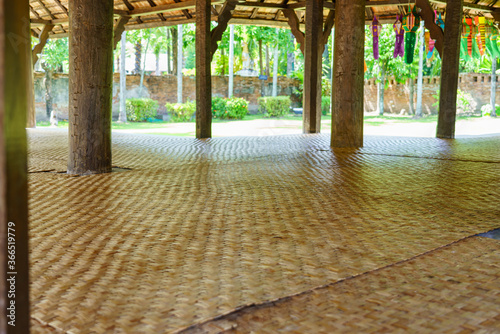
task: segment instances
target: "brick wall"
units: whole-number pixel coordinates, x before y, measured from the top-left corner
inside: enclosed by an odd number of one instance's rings
[[[459,89],[471,94],[477,103],[476,111],[479,112],[481,106],[490,103],[491,85],[491,75],[487,74],[477,74],[473,73],[460,75],[459,80]],[[408,82],[405,84],[399,84],[393,79],[389,79],[389,84],[384,96],[384,111],[390,113],[402,113],[402,111],[408,112],[409,108],[409,89]],[[437,113],[437,107],[432,105],[437,101],[433,96],[439,90],[440,81],[440,77],[424,77],[423,84],[423,112],[429,114],[433,114]],[[365,111],[377,111],[377,84],[374,79],[365,81]],[[500,85],[497,84],[496,103],[500,105]],[[414,107],[416,103],[417,80],[415,80],[415,84]]]
[[[177,102],[177,76],[168,75],[166,76],[145,76],[142,95],[159,101],[160,108],[159,114],[165,113],[165,104],[168,102],[173,103]],[[257,108],[258,98],[262,96],[270,96],[272,93],[272,78],[265,80],[260,80],[255,77],[246,77],[234,76],[234,96],[244,98],[249,101],[249,110],[252,112],[257,112]],[[52,86],[53,105],[59,118],[67,118],[68,108],[68,74],[54,74],[54,78]],[[43,85],[44,73],[35,73],[35,91],[37,115],[38,120],[45,119],[45,90]],[[295,104],[298,104],[297,96],[293,95],[294,87],[297,88],[300,84],[298,80],[284,77],[278,77],[278,95],[285,95],[290,96]],[[223,97],[227,97],[228,87],[228,77],[222,76],[212,76],[212,88],[213,96]],[[129,75],[127,78],[127,98],[139,97],[141,94],[139,91],[140,79],[140,75]],[[195,100],[195,77],[183,77],[183,100]],[[119,111],[119,74],[114,74],[113,97],[113,113],[116,118]]]
[[[159,114],[165,113],[165,103],[177,101],[177,78],[173,76],[145,76],[143,95],[159,101],[160,107]],[[257,112],[257,101],[261,94],[267,96],[271,95],[272,87],[272,77],[264,81],[254,77],[244,77],[234,76],[234,95],[247,99],[250,103],[249,108],[251,112]],[[464,74],[459,77],[459,89],[471,93],[477,103],[477,111],[483,104],[490,104],[491,76],[487,74]],[[385,92],[385,112],[390,113],[400,113],[409,110],[408,102],[409,92],[408,83],[400,84],[389,78],[389,84]],[[68,74],[54,74],[53,89],[54,108],[59,118],[67,118],[68,106]],[[440,78],[424,77],[423,96],[423,112],[428,114],[438,112],[433,104],[437,101],[433,96],[439,88]],[[45,111],[43,79],[44,73],[35,73],[35,88],[37,115],[37,119],[45,119]],[[373,79],[365,81],[365,111],[377,111],[377,85]],[[278,95],[286,95],[291,97],[296,106],[299,98],[293,94],[294,88],[298,88],[299,84],[298,80],[279,76],[278,85]],[[228,77],[214,76],[212,80],[213,96],[227,97]],[[184,77],[183,84],[183,99],[195,100],[195,77]],[[140,76],[127,76],[127,98],[140,96],[139,90]],[[115,73],[113,92],[113,112],[116,118],[118,113],[119,75]],[[500,85],[497,85],[497,103],[500,104]],[[417,84],[415,79],[415,106]]]

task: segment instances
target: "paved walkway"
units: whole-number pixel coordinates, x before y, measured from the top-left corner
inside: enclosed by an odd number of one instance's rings
[[[114,133],[113,140],[113,164],[131,171],[72,178],[65,173],[67,146],[67,131],[44,129],[29,130],[31,289],[33,333],[170,333],[185,330],[197,332],[332,332],[394,331],[437,332],[498,331],[500,324],[498,298],[500,294],[499,241],[471,236],[500,227],[500,136],[441,140],[433,138],[367,137],[364,149],[329,149],[329,135],[218,138],[207,140],[151,135]],[[228,313],[230,318],[211,321]],[[254,314],[253,304],[262,305]]]

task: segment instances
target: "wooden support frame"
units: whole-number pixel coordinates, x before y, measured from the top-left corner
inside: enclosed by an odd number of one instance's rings
[[[211,101],[211,53],[212,55],[210,27],[211,17],[211,4],[210,0],[196,0],[196,89],[196,137],[199,139],[211,138],[211,126],[212,122]]]
[[[29,8],[27,0],[12,1],[0,0],[0,279],[0,304],[3,310],[0,320],[0,333],[29,333],[30,322],[29,305],[28,214],[27,159],[26,117],[27,99],[27,93],[26,89],[30,66],[31,39],[29,25],[24,24],[29,20]],[[8,253],[7,249],[14,250],[14,258]],[[15,296],[10,292],[15,288]]]
[[[113,45],[114,45],[113,49],[117,49],[116,48],[121,39],[122,34],[125,30],[125,27],[128,22],[131,18],[130,16],[121,16],[118,21],[114,29],[114,40]]]
[[[459,70],[460,48],[462,26],[463,4],[463,0],[449,1],[447,7],[446,24],[445,26],[442,65],[440,91],[439,111],[436,137],[440,138],[454,138],[455,134],[456,106]]]
[[[425,24],[425,28],[427,28],[430,32],[431,38],[435,40],[435,47],[439,53],[442,58],[443,54],[443,49],[444,33],[442,29],[435,22],[435,13],[428,0],[416,0],[416,6],[422,10],[420,14],[424,20]]]
[[[222,10],[218,18],[218,24],[211,32],[211,59],[212,59],[218,47],[218,43],[221,39],[225,30],[226,30],[230,19],[232,18],[232,14],[239,0],[227,0],[224,5]]]
[[[303,109],[303,133],[319,133],[321,124],[321,86],[322,64],[322,54],[324,46],[323,41],[323,0],[309,0],[306,4],[306,23],[304,55],[304,77],[303,92],[304,96]]]
[[[305,52],[305,35],[300,29],[300,22],[296,13],[293,9],[285,9],[282,11],[284,15],[288,20],[288,24],[297,42],[302,53],[303,55]]]
[[[33,68],[38,61],[39,57],[38,56],[43,50],[48,40],[50,32],[54,29],[54,25],[50,24],[48,24],[43,27],[41,34],[39,36],[39,43],[33,48],[32,53],[32,58]]]
[[[70,15],[71,33],[69,41],[70,46],[69,65],[69,147],[68,174],[84,175],[111,172],[111,125],[113,44],[113,0],[71,0],[70,5]]]
[[[332,92],[332,130],[331,147],[363,147],[364,75],[365,8],[365,0],[337,0],[335,10],[336,20],[334,55],[334,62]]]

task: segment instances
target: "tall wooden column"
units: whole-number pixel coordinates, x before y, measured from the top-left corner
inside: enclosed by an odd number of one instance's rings
[[[27,170],[27,143],[26,136],[27,84],[29,73],[29,53],[31,49],[31,39],[29,31],[29,13],[28,0],[11,1],[5,0],[0,0],[0,274],[0,307],[3,311],[0,320],[0,333],[28,333],[30,320],[29,313],[28,239]]]
[[[32,61],[32,51],[30,47],[27,51],[28,52],[27,61],[28,70],[27,85],[27,91],[28,95],[27,100],[28,105],[27,108],[27,121],[26,128],[36,128],[36,113],[35,102],[34,79],[34,68],[33,70],[34,65]]]
[[[69,150],[68,173],[80,175],[111,172],[111,117],[112,95],[113,41],[113,0],[73,0],[69,2],[70,8],[69,69]]]
[[[319,133],[321,124],[321,89],[322,67],[322,58],[323,44],[322,40],[323,34],[323,0],[311,0],[306,2],[306,15],[304,67],[304,87],[303,91],[304,95],[303,130],[304,133]]]
[[[365,0],[336,0],[335,16],[334,69],[332,91],[332,132],[331,147],[359,147],[363,146],[364,73],[364,44],[365,36],[364,32],[365,18]]]
[[[463,0],[448,1],[446,9],[446,21],[444,35],[444,39],[442,63],[440,92],[439,113],[436,137],[440,138],[454,138],[455,134],[456,104],[458,84],[460,48],[460,41],[462,28]]]
[[[211,36],[210,31],[211,9],[211,0],[196,0],[196,136],[198,139],[207,138],[211,138],[211,125],[212,121],[211,104]]]

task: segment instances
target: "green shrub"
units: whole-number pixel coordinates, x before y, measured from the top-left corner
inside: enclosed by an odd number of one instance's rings
[[[476,109],[477,103],[474,99],[471,94],[458,89],[457,92],[457,114],[473,114]],[[436,102],[431,106],[435,106],[439,111],[440,90],[437,90],[436,94],[432,96],[436,99]]]
[[[486,104],[488,105],[483,105],[481,108],[481,112],[483,117],[487,116],[491,116],[492,107],[491,104]],[[495,105],[496,115],[500,115],[500,107],[499,105]]]
[[[156,117],[158,109],[158,101],[152,99],[146,98],[134,98],[126,100],[126,108],[127,120],[131,122],[142,122],[152,118],[154,119]]]
[[[242,98],[232,97],[234,98],[227,99],[226,104],[226,114],[227,118],[232,119],[242,119],[248,112],[248,101]]]
[[[322,96],[321,101],[322,114],[324,115],[328,115],[330,112],[331,101],[331,97],[329,96]]]
[[[174,103],[176,104],[167,103],[166,106],[167,111],[171,114],[171,120],[174,122],[185,122],[190,121],[196,111],[196,102],[189,102],[183,103]]]
[[[220,119],[224,119],[224,117],[226,113],[226,109],[227,99],[220,97],[213,97],[212,100],[212,117],[215,118]]]
[[[263,97],[258,99],[259,107],[259,112],[267,114],[267,116],[272,117],[278,117],[286,115],[289,113],[291,105],[291,99],[287,96],[280,96],[276,97]]]

